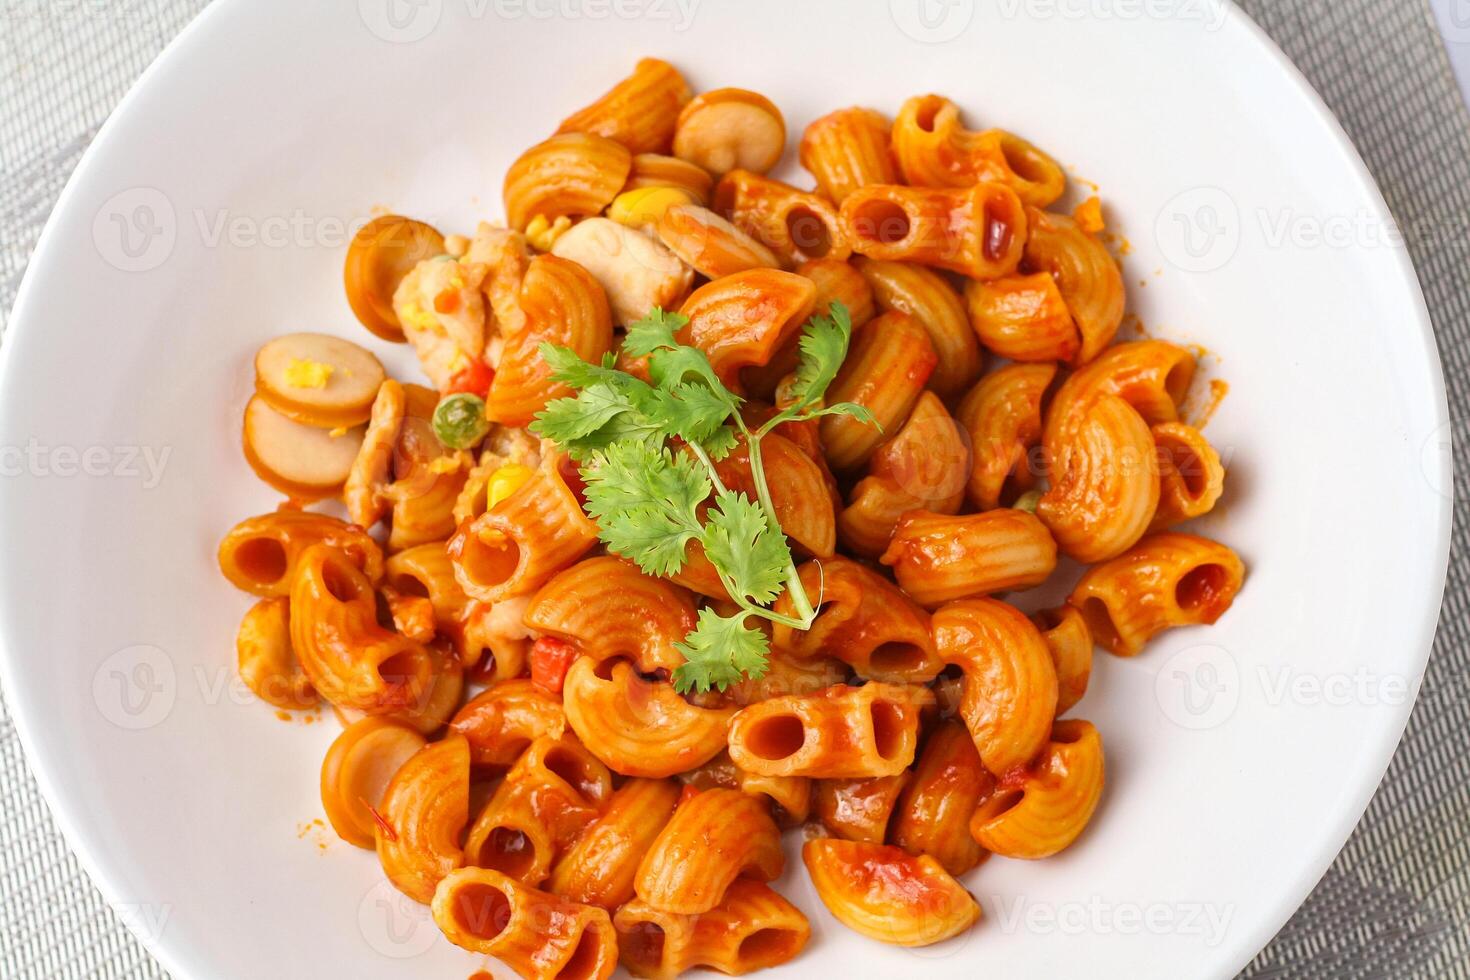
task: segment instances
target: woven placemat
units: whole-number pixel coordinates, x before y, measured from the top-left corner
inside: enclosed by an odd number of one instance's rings
[[[1429,672],[1398,753],[1359,827],[1310,898],[1243,975],[1260,978],[1470,978],[1470,698],[1470,548],[1466,548],[1469,468],[1462,465],[1456,479],[1458,501],[1449,585]],[[1470,124],[1425,0],[1244,0],[1242,7],[1275,38],[1336,113],[1371,168],[1404,232],[1433,316],[1449,388],[1457,457],[1464,460],[1470,413]],[[98,127],[148,63],[206,3],[202,0],[5,0],[0,3],[0,332],[4,328],[25,264],[58,194]],[[21,980],[139,980],[166,976],[120,923],[73,858],[28,773],[9,715],[0,701],[0,977]],[[1470,44],[1470,27],[1450,42]]]

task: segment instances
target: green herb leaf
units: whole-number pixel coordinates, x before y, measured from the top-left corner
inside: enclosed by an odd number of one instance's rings
[[[628,381],[639,382],[636,378],[615,369],[616,358],[610,353],[604,356],[600,365],[587,362],[569,348],[544,342],[537,348],[540,355],[551,369],[551,378],[575,389],[583,389],[600,382],[623,388]]]
[[[629,325],[623,345],[625,351],[633,357],[647,356],[660,349],[680,347],[674,335],[689,322],[689,318],[676,312],[667,312],[656,306],[650,312],[648,316]]]
[[[672,679],[677,692],[684,693],[694,691],[707,692],[713,687],[722,690],[746,677],[757,679],[765,675],[768,663],[769,640],[763,631],[745,625],[749,613],[742,611],[725,618],[707,607],[701,610],[695,630],[674,646],[687,660],[674,671]]]
[[[632,403],[625,393],[605,383],[597,383],[583,389],[575,398],[563,398],[552,401],[538,414],[530,427],[533,432],[556,443],[574,454],[579,443],[602,428],[617,416],[632,409]]]
[[[582,470],[586,486],[586,511],[599,524],[601,540],[615,553],[633,560],[647,574],[663,576],[674,574],[684,565],[686,545],[704,534],[697,510],[710,493],[711,483],[697,468],[698,463],[683,454],[675,455],[666,448],[653,448],[638,441],[617,441],[592,456]]]
[[[882,427],[870,410],[866,407],[852,402],[841,402],[805,413],[807,418],[816,418],[825,416],[846,415],[852,417],[860,422],[874,426],[881,432]]]
[[[778,597],[785,583],[786,571],[793,561],[784,534],[772,529],[761,506],[742,494],[728,491],[717,495],[715,505],[706,515],[707,525],[704,541],[707,558],[725,573],[744,598],[761,605],[769,605]]]
[[[807,323],[799,343],[799,358],[794,381],[789,391],[792,407],[799,412],[820,401],[840,368],[848,351],[851,335],[851,322],[846,306],[835,300],[830,306],[828,314],[813,316]]]

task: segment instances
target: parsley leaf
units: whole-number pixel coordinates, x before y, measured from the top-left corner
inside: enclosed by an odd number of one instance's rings
[[[599,537],[613,552],[633,560],[648,575],[671,575],[683,566],[686,545],[704,534],[697,510],[711,491],[710,480],[698,471],[696,461],[664,448],[654,448],[636,441],[618,441],[592,455],[582,472],[586,485],[586,511],[599,524]]]
[[[730,617],[722,617],[712,609],[706,608],[700,611],[696,629],[674,646],[687,660],[674,671],[672,679],[677,692],[686,693],[695,690],[705,693],[713,687],[721,689],[740,682],[745,677],[757,679],[764,675],[768,666],[769,641],[764,631],[744,625],[749,613],[741,611]]]
[[[840,302],[835,301],[830,304],[828,315],[813,316],[798,343],[799,358],[794,381],[789,392],[793,407],[799,412],[821,400],[845,359],[851,338],[851,321],[846,307]]]
[[[533,432],[556,443],[574,454],[578,443],[600,430],[618,415],[630,410],[633,406],[626,394],[604,383],[598,383],[584,389],[574,398],[562,398],[550,402],[543,411],[537,414],[531,427]]]
[[[793,561],[783,533],[771,528],[762,507],[742,494],[727,491],[717,495],[715,505],[706,515],[707,525],[704,544],[707,557],[728,576],[745,598],[762,605],[769,605],[778,597],[784,584],[786,567]]]
[[[672,349],[680,346],[675,338],[675,333],[689,323],[689,318],[676,312],[666,312],[656,305],[646,317],[629,325],[623,345],[625,351],[635,357],[647,356],[660,349]]]
[[[537,350],[550,369],[552,379],[575,389],[583,389],[600,382],[619,387],[625,386],[626,381],[639,381],[628,374],[615,370],[616,357],[610,353],[604,356],[600,364],[594,365],[584,360],[574,351],[569,348],[542,342]]]

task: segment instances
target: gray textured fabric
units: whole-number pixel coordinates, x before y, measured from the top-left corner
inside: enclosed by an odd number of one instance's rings
[[[1466,540],[1470,466],[1458,468],[1454,556],[1440,630],[1422,694],[1395,759],[1360,826],[1307,902],[1243,974],[1254,978],[1470,978],[1470,699],[1470,552]],[[1433,315],[1450,390],[1457,459],[1466,460],[1466,420],[1470,420],[1470,155],[1470,124],[1424,0],[1244,0],[1243,6],[1283,47],[1337,114],[1374,173],[1405,233]],[[203,0],[6,0],[0,4],[0,331],[44,219],[98,126],[153,57],[206,4]],[[165,976],[121,925],[72,857],[29,775],[8,715],[0,702],[0,977],[22,980],[92,977],[127,980]]]

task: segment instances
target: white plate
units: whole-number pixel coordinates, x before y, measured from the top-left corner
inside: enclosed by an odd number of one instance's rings
[[[1133,307],[1153,334],[1205,345],[1232,390],[1207,431],[1231,464],[1226,502],[1201,528],[1235,545],[1251,569],[1244,593],[1217,628],[1168,633],[1132,662],[1101,656],[1081,715],[1097,722],[1108,750],[1109,787],[1092,828],[1069,852],[1043,863],[991,860],[966,880],[987,913],[972,934],[931,950],[885,948],[845,931],[820,908],[798,869],[781,886],[813,915],[812,946],[784,975],[1227,977],[1267,941],[1319,878],[1361,814],[1398,740],[1429,649],[1446,567],[1450,483],[1444,394],[1426,310],[1380,195],[1334,121],[1293,69],[1243,15],[1205,2],[771,3],[656,0],[440,0],[270,4],[240,0],[214,5],[161,58],[106,125],[66,190],[32,262],[5,346],[0,417],[0,598],[3,680],[33,766],[68,837],[104,891],[179,980],[273,977],[464,978],[475,959],[438,940],[429,920],[384,885],[375,859],[316,828],[318,762],[337,724],[286,724],[232,687],[233,631],[249,601],[222,582],[213,559],[216,540],[234,521],[275,505],[239,456],[237,430],[256,346],[284,330],[328,330],[370,345],[401,370],[409,361],[356,326],[341,293],[344,229],[382,205],[458,231],[500,214],[499,183],[510,160],[649,53],[675,60],[698,88],[743,84],[772,96],[797,131],[817,114],[848,103],[896,109],[907,95],[933,90],[954,97],[976,122],[1019,130],[1101,188],[1115,226],[1133,245],[1125,264]]]

